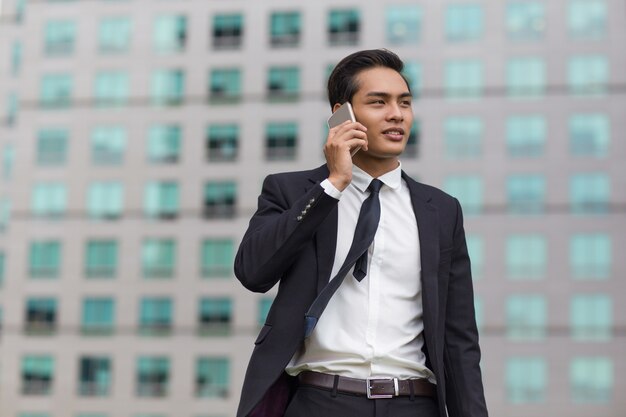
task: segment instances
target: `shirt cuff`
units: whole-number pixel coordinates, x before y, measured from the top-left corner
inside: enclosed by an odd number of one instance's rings
[[[342,192],[337,189],[328,179],[323,180],[320,184],[323,188],[326,194],[338,200],[341,198]]]

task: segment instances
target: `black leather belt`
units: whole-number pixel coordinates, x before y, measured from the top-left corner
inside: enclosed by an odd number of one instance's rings
[[[358,379],[322,373],[308,371],[304,371],[298,375],[298,380],[301,385],[308,385],[320,388],[331,390],[335,389],[339,392],[349,393],[367,396],[368,399],[388,398],[399,396],[423,396],[436,397],[436,386],[425,379],[418,379],[376,378]]]

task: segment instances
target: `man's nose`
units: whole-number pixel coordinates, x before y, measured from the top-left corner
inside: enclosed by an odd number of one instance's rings
[[[388,109],[387,118],[390,120],[396,120],[401,121],[405,118],[404,117],[402,110],[399,104],[397,103],[390,103]]]

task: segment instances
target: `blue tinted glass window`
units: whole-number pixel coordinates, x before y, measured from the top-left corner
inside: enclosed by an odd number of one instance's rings
[[[607,25],[607,6],[605,0],[570,0],[568,10],[568,23],[570,36],[575,39],[602,39],[606,37]]]
[[[542,39],[544,34],[546,25],[545,14],[545,7],[542,2],[530,1],[512,1],[507,4],[506,15],[506,25],[508,38],[512,40],[535,40]]]
[[[545,359],[538,357],[514,357],[508,359],[506,365],[506,389],[508,401],[513,404],[536,403],[541,403],[545,401],[547,397],[547,389],[548,369]]]
[[[611,237],[607,234],[593,233],[585,233],[583,234],[575,234],[570,239],[569,251],[570,255],[570,267],[573,279],[590,280],[605,279],[610,277],[611,273],[613,253]]]
[[[482,5],[468,4],[447,5],[445,17],[445,27],[446,39],[449,41],[460,41],[475,40],[481,38],[484,30],[483,15]]]
[[[547,305],[545,297],[540,295],[514,295],[508,297],[506,303],[507,336],[511,339],[516,340],[536,340],[545,338],[547,315]]]
[[[546,119],[542,116],[514,116],[507,119],[506,132],[507,149],[510,156],[516,158],[529,157],[527,158],[537,157],[543,155],[545,146],[547,131]]]
[[[417,42],[420,37],[423,15],[421,7],[416,5],[404,5],[400,6],[388,6],[386,10],[386,31],[388,43],[396,44],[412,44]]]
[[[571,208],[574,213],[585,214],[603,214],[608,212],[610,200],[610,179],[608,175],[604,173],[585,173],[583,174],[575,174],[570,179],[570,202]]]
[[[444,126],[444,130],[446,149],[446,156],[453,158],[469,158],[478,157],[482,154],[483,123],[481,119],[477,117],[450,117],[445,120]]]
[[[523,98],[528,98],[539,97],[544,94],[546,79],[546,72],[544,60],[537,58],[516,58],[508,61],[507,66],[507,87],[508,95],[512,97]]]
[[[613,312],[612,299],[607,295],[601,294],[586,294],[582,295],[574,295],[571,300],[570,309],[570,319],[572,335],[573,339],[579,341],[607,341],[612,338]]]
[[[605,357],[600,357],[586,356],[584,357],[574,357],[570,363],[570,386],[571,400],[577,404],[608,404],[613,401],[614,381],[614,364],[612,359]]]
[[[544,236],[535,234],[516,234],[508,237],[506,243],[506,258],[505,258],[508,277],[512,279],[526,279],[535,280],[545,277],[548,255],[548,251],[547,242]]]
[[[444,190],[448,193],[459,199],[462,207],[465,214],[474,214],[480,212],[483,207],[483,182],[481,177],[473,175],[463,175],[461,176],[451,176],[446,179],[444,183]]]
[[[604,157],[608,155],[611,133],[609,119],[605,114],[575,114],[570,117],[569,122],[570,151],[572,155],[583,156]]]

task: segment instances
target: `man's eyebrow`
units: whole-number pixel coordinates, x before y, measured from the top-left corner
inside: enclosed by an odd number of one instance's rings
[[[366,94],[366,97],[379,97],[388,98],[392,96],[390,93],[373,91]],[[400,93],[399,98],[412,97],[412,94],[409,92],[405,92],[401,94]]]

